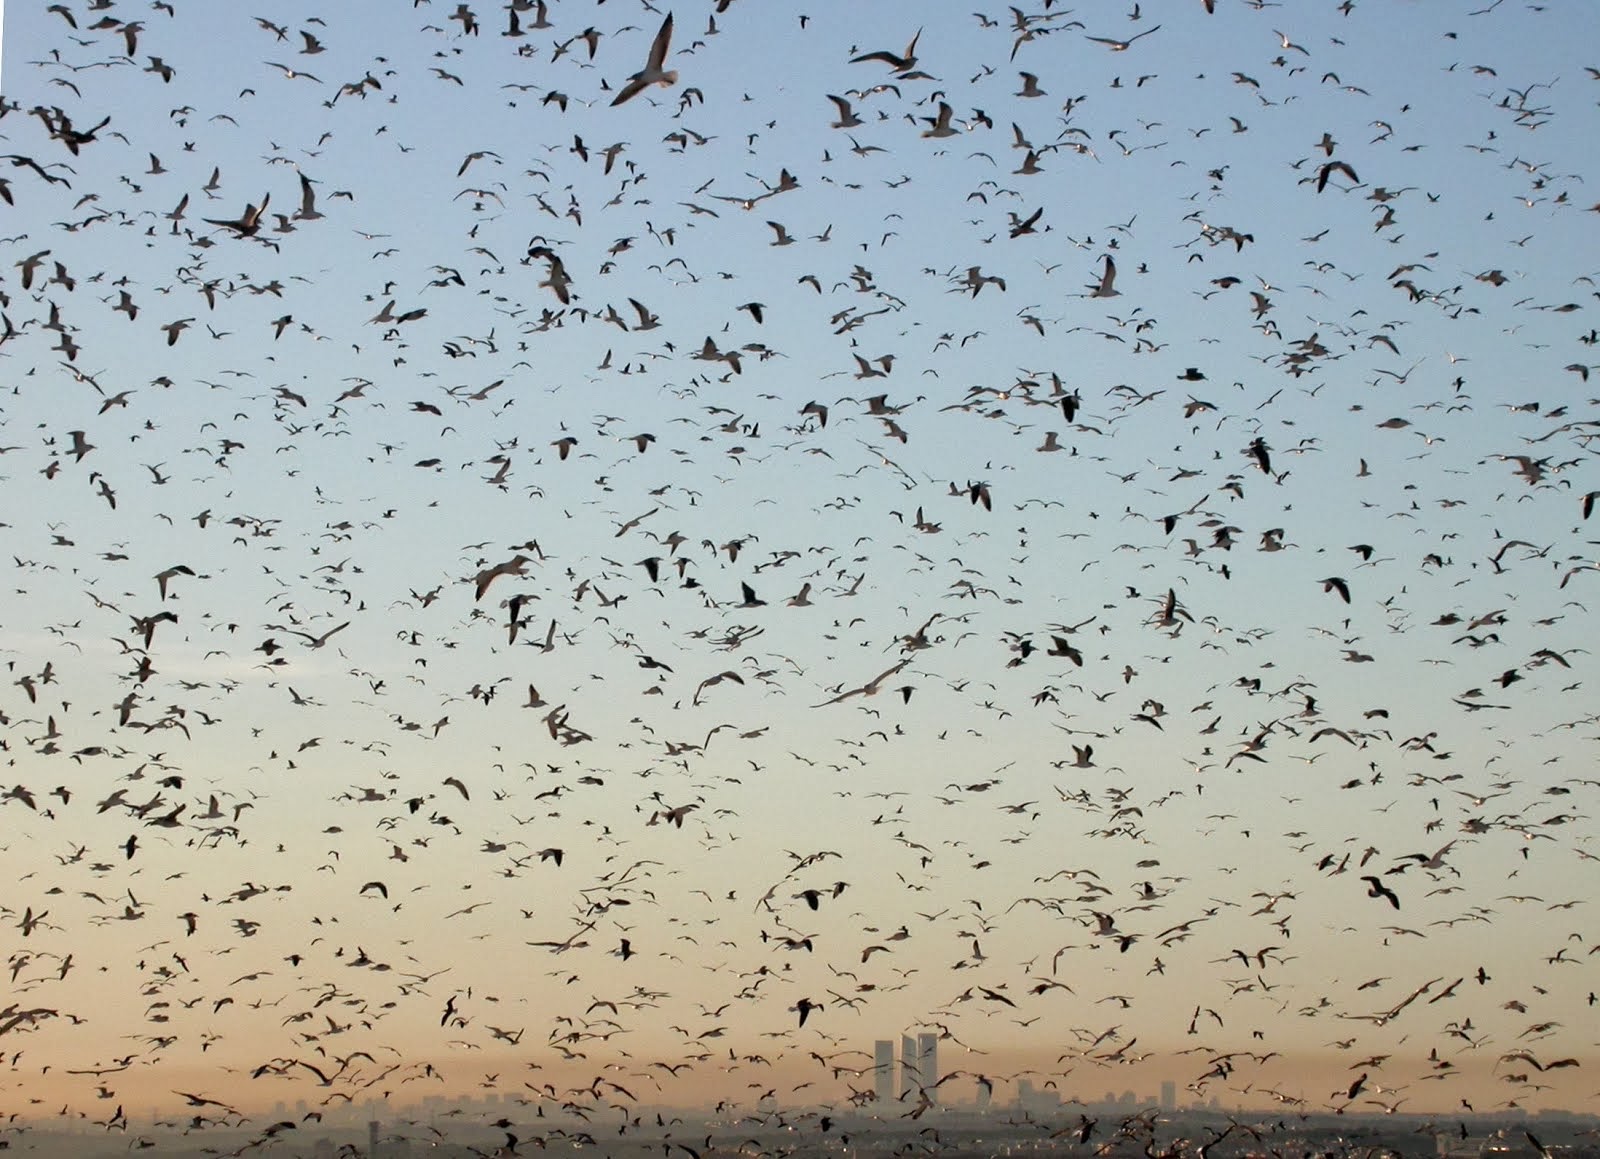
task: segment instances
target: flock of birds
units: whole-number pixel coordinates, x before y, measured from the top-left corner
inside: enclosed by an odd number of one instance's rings
[[[271,5],[12,0],[0,126],[0,532],[8,589],[0,609],[1,1112],[9,1141],[62,1121],[159,1148],[207,1131],[247,1132],[246,1150],[294,1145],[331,1107],[498,1090],[505,1155],[635,1133],[704,1156],[641,1108],[703,1099],[740,1134],[784,1125],[797,1149],[830,1145],[844,1113],[915,1125],[939,1104],[1025,1079],[1070,1101],[1165,1078],[1267,1124],[1315,1112],[1424,1112],[1420,1133],[1451,1134],[1474,1112],[1579,1105],[1592,1096],[1594,801],[1596,532],[1596,191],[1588,184],[1600,74],[1566,60],[1593,43],[1594,14],[1573,5],[1183,2],[962,12],[906,3],[801,11],[747,0]],[[942,1069],[888,1104],[875,1097],[872,1039],[936,1032]],[[1090,1140],[1095,1125],[1020,1111],[1024,1129]]]

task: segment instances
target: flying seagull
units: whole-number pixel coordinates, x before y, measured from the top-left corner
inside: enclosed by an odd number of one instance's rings
[[[669,12],[657,33],[644,68],[633,74],[611,103],[612,107],[622,106],[652,84],[666,88],[674,85],[678,78],[677,72],[665,68],[673,27],[673,16]]]

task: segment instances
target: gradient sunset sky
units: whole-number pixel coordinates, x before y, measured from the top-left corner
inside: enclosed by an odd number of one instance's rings
[[[11,985],[0,1007],[6,1114],[120,1125],[117,1110],[246,1116],[274,1103],[499,1090],[539,1106],[781,1101],[901,1117],[920,1103],[870,1104],[872,1040],[939,1032],[943,1101],[1027,1079],[1085,1097],[1176,1080],[1182,1097],[1256,1108],[1449,1113],[1584,1105],[1594,1087],[1595,704],[1597,267],[1600,10],[1587,3],[1182,2],[982,9],[901,3],[223,3],[13,2],[4,9],[0,321],[0,660],[0,927]]]

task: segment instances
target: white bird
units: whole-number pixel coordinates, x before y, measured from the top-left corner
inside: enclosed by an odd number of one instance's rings
[[[951,123],[953,111],[946,102],[940,101],[938,107],[937,117],[933,118],[923,118],[931,122],[932,128],[923,131],[922,136],[926,138],[943,138],[958,135],[959,131],[953,127]]]
[[[1095,298],[1105,298],[1117,296],[1121,293],[1114,288],[1116,272],[1115,262],[1108,253],[1104,258],[1104,269],[1098,284],[1087,287],[1090,291],[1089,296]]]
[[[678,78],[678,72],[664,68],[669,49],[673,25],[673,15],[668,13],[652,45],[646,65],[632,76],[611,103],[612,108],[624,104],[652,85],[669,87],[676,83]]]

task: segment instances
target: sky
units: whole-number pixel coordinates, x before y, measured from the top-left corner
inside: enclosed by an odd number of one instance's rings
[[[872,1040],[938,1032],[944,1103],[1026,1079],[1084,1096],[1175,1080],[1183,1097],[1257,1109],[1449,1114],[1583,1105],[1593,1069],[1593,709],[1595,257],[1596,9],[1584,3],[1127,4],[958,11],[913,4],[285,4],[67,3],[4,10],[0,259],[0,525],[10,593],[1,607],[0,923],[12,986],[0,1009],[6,1112],[121,1131],[136,1111],[191,1112],[190,1091],[227,1125],[276,1102],[501,1090],[536,1105],[593,1104],[601,1066],[639,1102],[754,1107],[769,1088],[785,1103],[909,1117],[922,1102],[870,1103]]]

